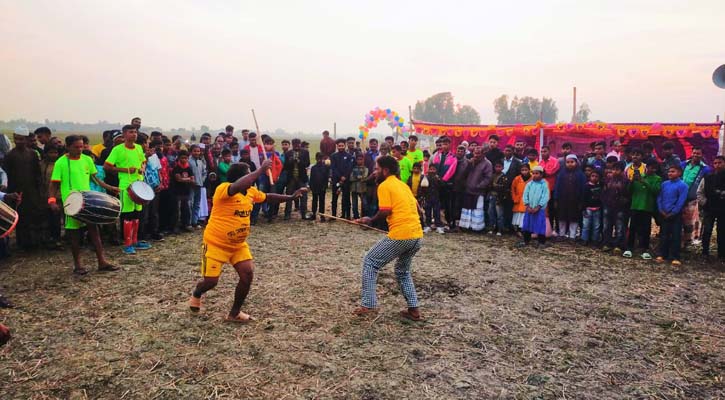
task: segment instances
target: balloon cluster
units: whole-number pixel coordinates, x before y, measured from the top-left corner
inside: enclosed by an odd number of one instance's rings
[[[408,133],[410,132],[410,128],[406,126],[404,118],[397,113],[397,112],[390,109],[381,109],[377,107],[365,115],[365,123],[359,126],[359,138],[364,140],[368,138],[369,130],[376,127],[380,121],[387,121],[388,126],[407,137]]]

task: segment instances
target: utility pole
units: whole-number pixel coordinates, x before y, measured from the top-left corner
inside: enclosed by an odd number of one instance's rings
[[[336,122],[334,122],[333,125],[333,135],[334,139],[337,139],[336,128]]]
[[[576,86],[574,86],[573,89],[573,106],[572,123],[576,123],[577,121],[576,122],[577,106],[576,108],[577,102],[576,97],[577,95],[576,90]]]

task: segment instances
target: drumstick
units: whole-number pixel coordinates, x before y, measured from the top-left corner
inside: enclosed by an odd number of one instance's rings
[[[354,221],[341,218],[335,216],[329,215],[322,213],[318,213],[320,216],[336,220],[339,220],[345,222],[349,224],[360,226],[366,229],[369,229],[378,232],[386,234],[388,234],[388,232],[377,228],[372,227],[368,225],[362,224]]]
[[[257,132],[261,139],[261,134],[254,109],[251,109],[253,116],[254,121]],[[274,186],[274,181],[271,169],[269,170],[268,171],[268,176],[270,180],[270,184]],[[264,159],[267,161],[268,157],[266,153],[266,149],[264,147],[264,143],[262,143]]]

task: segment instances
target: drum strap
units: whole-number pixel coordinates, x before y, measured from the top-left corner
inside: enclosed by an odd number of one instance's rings
[[[66,156],[68,167],[68,176],[69,192],[74,190],[73,189],[73,188],[71,176],[72,176],[71,169],[71,161],[67,154]]]

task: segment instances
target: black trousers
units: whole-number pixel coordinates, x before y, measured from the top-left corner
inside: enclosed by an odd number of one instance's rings
[[[148,239],[151,235],[155,235],[159,233],[159,221],[160,197],[158,193],[157,193],[153,200],[148,204],[143,207],[141,221],[139,227],[139,237],[142,241]]]
[[[444,212],[445,219],[447,224],[451,228],[455,226],[454,211],[454,193],[451,186],[445,183],[440,187],[439,196],[440,205]]]
[[[314,216],[317,212],[324,213],[325,211],[325,204],[326,191],[320,192],[312,192],[312,212]]]
[[[337,205],[338,199],[341,193],[341,209],[343,218],[350,218],[351,210],[351,200],[350,183],[346,181],[340,185],[340,191],[334,184],[333,186],[331,210],[333,216],[337,216]]]
[[[306,184],[300,180],[289,176],[286,188],[286,195],[292,195],[297,190],[301,188]],[[305,193],[301,198],[299,202],[299,208],[302,216],[304,219],[307,209],[307,194]],[[285,215],[290,216],[292,211],[293,201],[287,201],[285,207]]]
[[[650,212],[637,210],[632,210],[630,215],[629,232],[626,250],[633,250],[635,244],[635,240],[639,237],[639,248],[644,251],[649,251],[651,228],[652,215]]]
[[[718,258],[722,260],[725,259],[725,228],[723,225],[724,216],[709,212],[703,212],[703,225],[701,238],[702,240],[702,254],[708,256],[710,252],[710,243],[712,234],[715,224],[717,224],[717,236]]]

